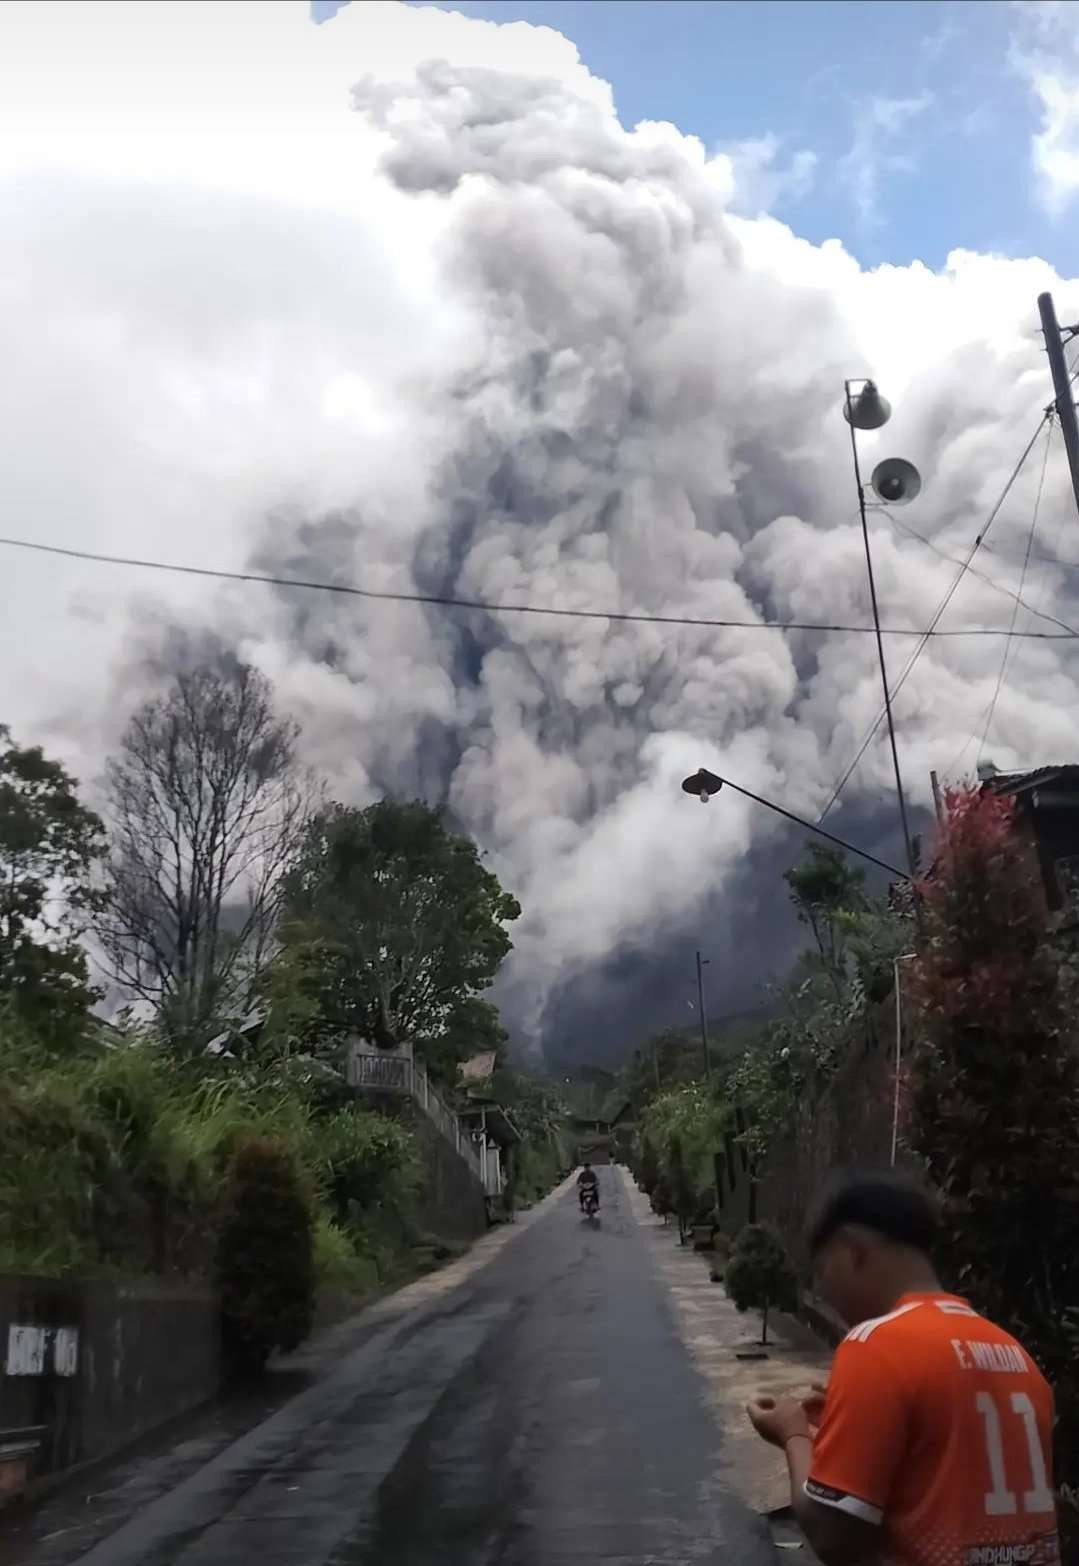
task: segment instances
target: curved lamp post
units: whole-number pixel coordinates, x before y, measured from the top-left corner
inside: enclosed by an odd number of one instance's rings
[[[735,791],[807,830],[826,839],[846,852],[851,853],[870,862],[902,880],[913,879],[908,873],[859,848],[779,805],[701,767],[698,772],[683,780],[681,787],[685,793],[697,795],[703,804],[707,804],[710,797],[726,787]]]

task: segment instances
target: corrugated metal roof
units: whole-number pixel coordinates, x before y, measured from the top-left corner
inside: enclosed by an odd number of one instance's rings
[[[985,786],[998,793],[1020,794],[1052,781],[1061,781],[1079,785],[1079,764],[1060,764],[1040,767],[1027,772],[999,773],[985,780]]]

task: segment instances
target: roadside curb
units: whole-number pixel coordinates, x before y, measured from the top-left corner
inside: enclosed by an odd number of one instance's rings
[[[733,1492],[767,1523],[773,1513],[778,1517],[789,1502],[788,1474],[783,1456],[762,1442],[749,1425],[744,1410],[745,1403],[760,1392],[771,1393],[793,1391],[801,1395],[827,1371],[831,1351],[801,1339],[802,1334],[769,1333],[769,1358],[761,1361],[739,1361],[735,1354],[759,1333],[759,1316],[751,1312],[739,1314],[721,1284],[711,1282],[704,1258],[678,1245],[676,1234],[656,1220],[647,1198],[622,1168],[629,1208],[649,1244],[653,1268],[669,1299],[675,1326],[701,1379],[702,1393],[723,1433],[723,1475]],[[812,1558],[805,1551],[798,1554],[806,1566]]]

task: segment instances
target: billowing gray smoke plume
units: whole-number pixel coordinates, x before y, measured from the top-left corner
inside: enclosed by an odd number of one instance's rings
[[[1050,395],[1034,332],[1036,292],[1054,285],[1065,318],[1079,296],[1044,265],[957,254],[939,276],[918,267],[863,273],[836,243],[814,249],[774,221],[732,215],[732,165],[668,125],[621,126],[607,91],[554,35],[410,10],[397,57],[353,88],[353,121],[371,205],[347,226],[307,212],[322,267],[275,336],[273,290],[254,262],[258,312],[240,296],[226,366],[245,365],[274,417],[238,418],[240,437],[230,535],[259,569],[474,599],[728,619],[870,623],[846,429],[839,413],[844,375],[877,374],[897,413],[865,455],[904,454],[920,465],[926,490],[904,517],[938,552],[881,517],[873,525],[885,623],[924,627],[975,534]],[[512,616],[239,589],[188,606],[264,667],[303,726],[309,757],[340,795],[363,803],[389,790],[442,802],[481,842],[525,909],[501,997],[523,1039],[619,1029],[686,1016],[694,943],[716,953],[717,988],[740,1006],[785,951],[780,870],[793,850],[768,816],[731,794],[702,809],[679,792],[681,777],[703,763],[812,817],[878,714],[879,679],[871,637]],[[924,802],[930,766],[957,774],[974,766],[1000,666],[1001,642],[975,639],[936,643],[922,658],[897,704],[909,789]],[[1012,661],[985,747],[1001,766],[1075,755],[1076,660],[1070,644],[1023,643]],[[838,826],[886,858],[901,858],[886,750],[875,744],[852,780]],[[1038,473],[1030,462],[978,561],[996,583],[1015,588]],[[944,625],[1008,625],[1013,600],[981,577],[965,580]],[[1079,624],[1066,572],[1039,564],[1023,590],[1039,607]],[[1052,452],[1040,518],[1041,553],[1051,552],[1068,516],[1060,452]],[[300,393],[345,425],[325,474]],[[174,524],[142,537],[141,549],[191,559]],[[369,20],[340,13],[339,49],[372,40]],[[293,245],[260,213],[271,260]],[[894,638],[888,654],[899,671],[915,643]],[[167,219],[186,231],[182,197]]]

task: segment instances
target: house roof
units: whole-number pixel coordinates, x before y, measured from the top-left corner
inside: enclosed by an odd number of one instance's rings
[[[467,1124],[477,1121],[482,1121],[492,1139],[502,1145],[506,1145],[523,1140],[521,1133],[508,1110],[490,1099],[470,1103],[459,1112],[460,1119]]]
[[[497,1051],[487,1051],[478,1054],[463,1062],[459,1066],[459,1073],[463,1082],[485,1082],[492,1076],[496,1068],[497,1060]]]
[[[1025,772],[995,773],[984,779],[984,786],[996,793],[1019,795],[1051,782],[1060,782],[1079,787],[1079,764],[1057,764],[1045,766]]]

